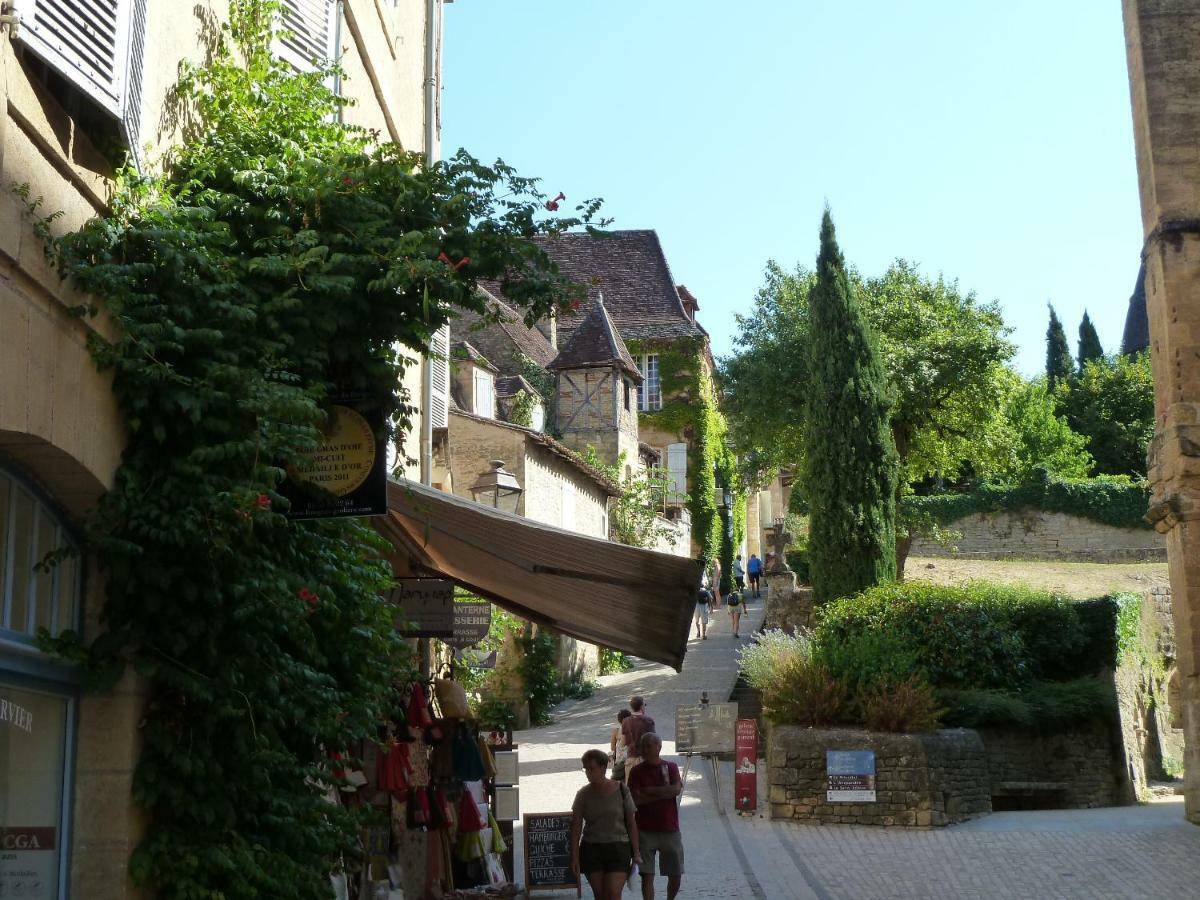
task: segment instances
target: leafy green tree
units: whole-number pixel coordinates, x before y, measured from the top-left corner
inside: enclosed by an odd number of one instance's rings
[[[333,68],[299,74],[270,53],[274,3],[238,0],[208,66],[184,69],[178,96],[188,111],[185,140],[165,158],[162,176],[118,175],[107,212],[48,247],[62,272],[109,324],[90,346],[99,364],[109,371],[129,435],[120,466],[89,527],[89,540],[105,573],[104,633],[90,643],[66,635],[51,647],[76,659],[92,687],[113,683],[124,665],[134,665],[148,687],[133,791],[148,828],[130,863],[131,876],[164,900],[249,897],[327,900],[330,873],[360,855],[364,812],[326,803],[322,786],[338,784],[344,765],[332,757],[374,737],[414,674],[412,655],[394,629],[394,611],[383,598],[393,579],[380,535],[360,520],[293,521],[281,482],[288,467],[309,464],[334,390],[359,391],[396,426],[406,424],[403,368],[458,306],[483,310],[477,280],[507,278],[532,319],[580,296],[530,238],[578,220],[546,217],[545,196],[506,166],[486,167],[465,155],[434,166],[341,121],[342,100],[329,89]]]
[[[815,284],[810,295],[811,336],[808,345],[809,380],[806,422],[804,484],[811,508],[809,555],[814,600],[820,602],[852,594],[896,577],[895,509],[899,468],[890,425],[891,393],[872,329],[853,295],[828,208],[823,215]]]
[[[995,386],[1014,351],[998,307],[960,292],[954,282],[924,278],[913,264],[897,259],[881,277],[864,279],[851,270],[848,278],[874,331],[895,402],[891,412],[891,425],[906,485],[931,477],[954,477],[965,464],[981,471],[990,468],[991,448],[981,437],[993,425],[1001,402]],[[753,477],[803,460],[808,371],[809,303],[816,276],[804,267],[789,273],[771,261],[751,312],[738,318],[737,353],[721,361],[726,413],[731,422],[730,437]]]
[[[1003,399],[998,425],[987,438],[996,450],[993,466],[989,473],[1001,480],[1018,484],[1030,482],[1036,469],[1042,469],[1059,478],[1086,478],[1093,468],[1093,459],[1087,450],[1088,438],[1072,431],[1065,417],[1056,413],[1056,404],[1043,379],[1028,381],[1015,372],[1006,369],[1004,377],[997,379],[997,389]]]
[[[1154,390],[1149,351],[1144,351],[1132,358],[1118,354],[1090,361],[1071,384],[1060,384],[1055,394],[1059,409],[1064,413],[1072,429],[1087,438],[1087,448],[1095,461],[1094,474],[1129,475],[1145,476],[1146,472],[1146,453],[1155,429]]]
[[[1078,354],[1077,358],[1079,371],[1082,372],[1086,363],[1103,358],[1104,352],[1097,332],[1086,310],[1085,310],[1079,327],[1078,342]]]
[[[1045,369],[1048,386],[1052,391],[1059,382],[1070,378],[1075,369],[1064,329],[1052,305],[1048,304],[1050,318],[1046,336],[1046,360]]]

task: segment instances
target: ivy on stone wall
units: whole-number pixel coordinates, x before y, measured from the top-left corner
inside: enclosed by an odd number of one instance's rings
[[[80,661],[94,688],[111,684],[125,666],[133,666],[149,685],[133,793],[149,824],[130,866],[134,879],[162,898],[327,900],[330,873],[360,854],[360,814],[327,803],[322,786],[339,783],[345,763],[334,760],[393,716],[413,665],[381,594],[391,583],[385,543],[359,520],[291,521],[281,483],[288,469],[310,461],[331,393],[345,389],[365,394],[396,428],[409,424],[400,347],[417,354],[457,306],[485,312],[476,282],[499,278],[533,321],[583,293],[564,280],[530,237],[578,224],[596,212],[594,202],[580,207],[580,218],[549,219],[537,185],[502,164],[486,167],[465,155],[425,169],[418,158],[338,120],[342,101],[327,88],[333,68],[300,75],[270,54],[273,2],[238,0],[206,68],[184,68],[178,97],[188,112],[185,140],[166,157],[162,176],[119,174],[109,213],[47,246],[61,273],[93,299],[81,314],[103,309],[116,325],[113,341],[93,338],[96,363],[111,373],[129,440],[114,482],[88,529],[90,544],[106,574],[105,632],[88,645],[70,632],[43,645]]]
[[[982,483],[969,493],[908,496],[903,499],[903,512],[912,522],[948,525],[971,514],[1017,510],[1028,508],[1077,516],[1118,528],[1150,528],[1144,517],[1149,504],[1149,487],[1145,482],[1119,478],[1104,478],[1072,480],[1050,478],[1040,469],[1041,476],[1024,485],[997,485]]]
[[[719,558],[722,566],[722,590],[729,590],[734,549],[745,535],[745,492],[738,475],[736,457],[727,444],[727,425],[718,405],[714,381],[706,365],[706,346],[702,337],[669,342],[629,341],[627,346],[634,355],[657,353],[663,403],[661,410],[639,412],[639,421],[669,433],[679,434],[689,441],[688,475],[689,485],[689,510],[692,521],[692,535],[699,548],[699,555],[706,559]],[[727,486],[733,495],[734,536],[728,541],[719,512],[720,493]]]

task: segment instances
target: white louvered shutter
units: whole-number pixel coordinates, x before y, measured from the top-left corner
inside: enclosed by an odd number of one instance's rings
[[[312,71],[315,60],[330,60],[336,58],[335,29],[336,0],[282,0],[281,7],[282,19],[281,26],[291,34],[276,40],[275,51],[279,57],[289,62],[301,71]]]
[[[20,15],[19,41],[82,92],[119,120],[134,157],[135,164],[140,162],[138,148],[147,0],[14,0],[14,9]]]
[[[449,349],[449,326],[443,326],[434,334],[431,342],[430,373],[432,385],[432,407],[430,413],[433,428],[444,428],[448,426],[449,397],[450,390]]]
[[[677,501],[685,495],[687,490],[687,443],[674,443],[667,446],[667,468],[670,481],[670,500]]]

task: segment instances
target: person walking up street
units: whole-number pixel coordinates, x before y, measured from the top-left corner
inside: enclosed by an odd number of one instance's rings
[[[732,591],[727,598],[727,603],[731,619],[732,635],[735,639],[739,638],[740,621],[744,606],[743,593],[739,591]]]
[[[712,603],[712,595],[707,589],[701,588],[698,594],[693,620],[696,627],[696,638],[707,639],[707,629],[709,622]]]
[[[626,765],[628,754],[628,749],[621,726],[625,718],[629,717],[632,713],[627,709],[620,709],[617,715],[617,725],[613,728],[610,738],[610,759],[612,763],[612,779],[620,781],[625,781]]]
[[[640,867],[643,900],[654,900],[655,857],[658,861],[658,874],[667,878],[667,900],[674,900],[679,893],[684,866],[684,852],[679,826],[677,799],[683,790],[678,765],[661,759],[661,739],[652,732],[644,735],[640,749],[642,762],[630,771],[629,786],[637,808],[637,822],[640,845],[645,863]]]
[[[747,564],[747,571],[751,585],[753,589],[755,598],[759,598],[760,594],[760,583],[762,572],[762,561],[758,558],[756,554],[751,554]]]
[[[732,565],[732,572],[734,579],[737,592],[745,592],[745,570],[741,554],[737,554]]]
[[[621,900],[621,894],[630,874],[632,864],[641,865],[638,827],[636,823],[636,809],[629,787],[623,782],[607,778],[607,756],[602,750],[592,749],[583,754],[582,763],[588,782],[576,795],[572,808],[570,839],[572,874],[585,876],[596,900]]]
[[[721,566],[719,560],[714,557],[708,564],[706,571],[708,584],[713,596],[713,601],[712,608],[714,611],[720,607],[720,592]]]
[[[645,700],[640,696],[634,696],[630,699],[629,706],[632,714],[623,720],[621,727],[629,754],[626,764],[626,781],[629,774],[636,765],[641,762],[640,750],[642,737],[646,734],[655,732],[655,721],[647,714]]]

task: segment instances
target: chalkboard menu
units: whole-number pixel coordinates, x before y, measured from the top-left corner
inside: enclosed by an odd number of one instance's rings
[[[570,812],[524,814],[523,819],[525,871],[525,890],[574,888],[581,892],[580,880],[571,873],[570,829],[572,816]]]
[[[675,717],[676,741],[676,753],[693,753],[700,754],[733,752],[735,745],[734,728],[738,715],[738,703],[710,703],[677,706]]]

